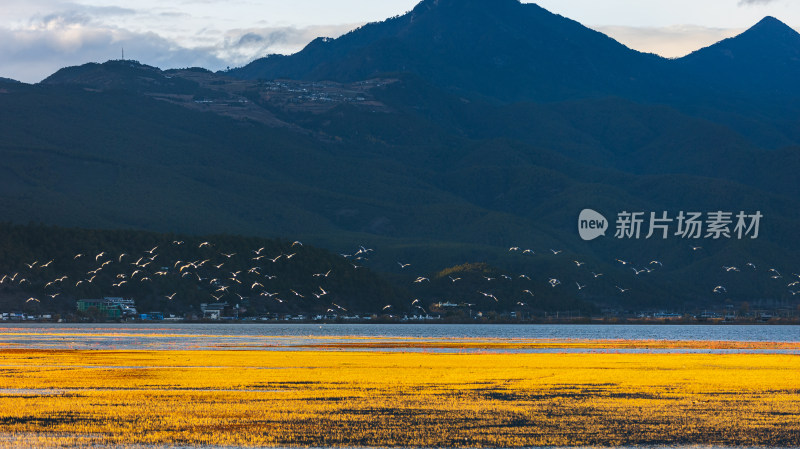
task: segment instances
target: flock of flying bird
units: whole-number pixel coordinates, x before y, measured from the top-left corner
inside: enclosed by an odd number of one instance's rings
[[[80,277],[72,278],[66,274],[54,274],[54,260],[26,262],[23,270],[0,276],[0,286],[15,286],[24,291],[39,291],[38,295],[28,297],[26,301],[40,303],[44,300],[54,300],[61,295],[74,297],[81,287],[95,286],[102,280],[107,283],[102,288],[104,296],[122,296],[134,284],[144,285],[163,280],[173,280],[151,290],[170,302],[186,292],[174,280],[189,281],[207,296],[199,298],[208,301],[242,300],[258,296],[279,305],[294,300],[315,300],[330,313],[347,313],[348,309],[332,301],[328,279],[337,277],[337,271],[332,267],[311,273],[294,273],[291,277],[299,286],[288,285],[267,268],[281,267],[282,273],[292,269],[302,243],[297,240],[288,246],[289,251],[269,255],[264,248],[252,249],[246,255],[220,251],[212,242],[200,242],[195,249],[203,253],[204,257],[194,261],[170,260],[162,255],[167,246],[178,248],[186,243],[176,240],[167,245],[159,245],[136,254],[109,254],[104,251],[90,254],[76,253],[69,263],[87,266]],[[475,297],[501,303],[500,294],[493,287],[499,283],[517,280],[529,283],[512,298],[504,298],[518,306],[528,306],[536,294],[536,281],[553,289],[564,288],[573,283],[577,293],[591,288],[589,284],[577,281],[563,282],[557,276],[534,280],[527,274],[489,276],[481,274],[486,285],[475,290]],[[630,273],[633,278],[650,274],[664,267],[662,262],[654,260],[638,267],[627,260],[616,259],[614,263]],[[353,253],[339,255],[352,265],[352,270],[359,270],[375,250],[361,246]],[[609,278],[602,273],[588,269],[585,262],[571,260],[582,279],[592,281]],[[800,275],[794,274],[788,287],[792,296],[800,295]],[[535,256],[536,251],[511,246],[507,252]],[[410,301],[409,310],[420,310],[427,313],[419,297]],[[781,281],[784,277],[776,268],[769,268],[770,279]],[[717,285],[710,293],[727,296],[729,290],[723,285]],[[412,284],[421,285],[432,282],[429,277],[415,276]],[[454,285],[464,281],[456,272],[445,279]],[[744,271],[736,266],[722,266],[723,272],[734,274]],[[632,290],[611,281],[618,294],[626,294]],[[398,268],[403,272],[411,268],[413,264],[397,261]],[[389,304],[382,306],[381,313],[394,313],[395,306]],[[564,257],[562,250],[549,249],[548,255]],[[759,271],[754,263],[746,263],[744,270]],[[308,269],[308,265],[298,264],[297,270]],[[167,286],[177,290],[167,292],[162,291]],[[469,302],[469,297],[457,299]],[[702,248],[692,247],[695,252]]]
[[[252,250],[247,254],[238,254],[217,250],[215,244],[206,241],[198,244],[196,249],[203,252],[204,258],[193,260],[174,260],[163,256],[163,244],[139,253],[110,254],[105,251],[73,254],[69,270],[54,260],[26,262],[22,270],[0,277],[0,286],[15,287],[24,291],[39,291],[38,295],[27,297],[26,303],[40,303],[45,300],[55,300],[60,296],[76,296],[89,290],[102,292],[102,296],[121,296],[132,291],[151,290],[170,302],[194,289],[184,290],[187,282],[204,292],[198,297],[206,302],[243,300],[252,297],[261,297],[280,305],[291,299],[307,299],[324,300],[330,295],[325,280],[334,276],[334,269],[306,274],[296,272],[287,277],[296,282],[298,278],[306,278],[308,282],[303,282],[304,291],[299,287],[276,289],[272,286],[283,286],[287,283],[274,274],[291,272],[296,264],[298,272],[308,267],[306,263],[295,263],[303,245],[299,240],[289,246],[290,251],[269,255],[264,247]],[[345,308],[331,301],[324,303],[330,312],[347,312]],[[174,240],[168,249],[174,250],[184,245],[184,241]],[[55,265],[72,274],[54,274]],[[372,251],[362,247],[356,255]],[[167,286],[176,290],[163,291]]]
[[[493,282],[513,281],[515,278],[530,282],[534,282],[530,275],[522,274],[516,275],[500,274],[494,277],[483,275],[480,276],[487,282],[487,286],[491,287]],[[501,302],[496,293],[491,293],[483,290],[492,290],[489,288],[475,291],[478,295],[492,300],[497,303]],[[509,253],[517,252],[523,255],[528,255],[533,256],[537,254],[533,249],[523,249],[515,246],[508,249]],[[548,277],[545,284],[554,289],[562,285],[562,281],[556,277]],[[534,287],[528,287],[519,292],[532,298],[537,296],[532,289]],[[641,270],[631,267],[634,272],[637,276],[643,273],[651,273],[655,269],[647,267]],[[419,276],[412,283],[419,284],[431,281],[428,277]],[[576,281],[574,283],[579,293],[589,286]],[[621,294],[626,293],[632,289],[615,285],[616,290]],[[449,281],[454,284],[464,279],[461,277],[455,277],[448,275]],[[577,260],[572,261],[578,269],[584,267],[587,263]],[[604,274],[591,271],[589,272],[593,279],[602,278]],[[565,251],[561,250],[550,249],[549,252],[554,256],[558,256]],[[397,262],[401,269],[405,269],[413,265],[409,263]],[[516,306],[527,306],[530,304],[522,301],[515,301]],[[650,265],[664,266],[660,261],[652,261]],[[616,261],[624,265],[629,265],[629,262],[618,259]],[[420,300],[416,299],[413,301],[417,302]]]
[[[649,274],[664,268],[664,264],[658,260],[652,260],[648,263],[638,266],[629,261],[617,258],[613,262],[624,268],[629,269],[632,277],[638,277]],[[482,275],[489,287],[493,281],[511,281],[515,278],[531,281],[531,277],[524,274],[513,276],[501,274],[495,277]],[[584,278],[595,280],[606,277],[603,273],[593,271],[583,268],[588,264],[579,260],[571,261],[577,269],[585,270]],[[800,292],[800,274],[793,274],[791,281],[787,286],[791,295],[796,297]],[[490,288],[475,291],[478,295],[496,302],[501,302],[496,293],[489,292]],[[516,253],[532,256],[538,254],[533,249],[525,249],[515,246],[508,249],[508,253]],[[784,277],[776,268],[769,268],[768,273],[770,278],[778,282]],[[556,277],[549,277],[546,284],[554,289],[563,285],[562,280]],[[728,289],[723,285],[716,285],[709,293],[720,295],[728,295]],[[621,295],[630,292],[632,288],[620,286],[621,284],[612,282],[616,291]],[[577,292],[582,292],[590,286],[577,281],[571,281],[575,286]],[[723,266],[722,271],[728,273],[741,273],[740,269],[734,266]],[[532,298],[537,295],[529,288],[525,288],[519,292]],[[547,253],[557,257],[562,254],[563,250],[550,249]],[[417,283],[430,282],[429,278],[420,276],[412,282]],[[756,273],[758,269],[755,264],[748,262],[746,268]],[[449,280],[453,283],[459,282],[463,278],[450,275]],[[401,269],[406,269],[412,265],[409,263],[397,262]],[[695,246],[690,246],[691,251],[700,251],[703,247]],[[515,305],[524,306],[529,304],[518,300]]]

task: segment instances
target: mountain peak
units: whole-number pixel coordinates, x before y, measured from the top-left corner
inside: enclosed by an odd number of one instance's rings
[[[518,0],[423,0],[413,8],[410,14],[411,20],[430,14],[439,16],[462,17],[508,16],[510,14],[517,14],[524,5]]]
[[[350,82],[396,73],[410,73],[421,76],[433,84],[464,92],[478,92],[482,95],[499,99],[524,98],[548,99],[570,97],[589,91],[591,96],[630,90],[637,80],[646,79],[650,58],[628,48],[608,37],[567,18],[549,12],[533,3],[522,3],[518,0],[423,0],[408,14],[365,26],[322,45],[320,41],[315,41],[297,54],[280,58],[264,58],[227,73],[240,78],[327,80]]]
[[[776,28],[785,29],[787,28],[792,29],[790,27],[780,20],[772,16],[766,16],[751,28],[755,29],[759,28],[763,29]]]
[[[42,84],[92,84],[101,79],[117,79],[123,77],[130,77],[147,73],[151,75],[159,73],[159,69],[141,64],[137,61],[129,60],[110,60],[103,63],[88,63],[78,66],[65,67],[59,70],[42,81]]]
[[[444,8],[455,7],[462,8],[475,7],[494,8],[521,4],[519,0],[423,0],[413,9],[425,9]]]
[[[715,84],[732,86],[747,91],[752,90],[753,86],[769,86],[769,91],[778,92],[796,91],[797,77],[800,72],[800,33],[774,17],[768,16],[743,33],[692,53],[681,59],[681,64],[693,71],[694,75],[711,81]]]
[[[197,89],[197,83],[185,79],[168,76],[159,68],[146,65],[133,60],[110,60],[103,63],[89,63],[77,66],[63,68],[42,81],[41,84],[48,85],[71,85],[100,90],[115,90],[119,89],[137,91],[194,93]]]
[[[709,47],[697,51],[688,56],[690,59],[714,53],[724,53],[727,57],[741,59],[742,57],[761,58],[767,57],[772,58],[795,58],[800,52],[800,33],[776,18],[768,15],[746,31],[739,35],[719,42]]]
[[[757,23],[756,26],[763,25],[761,24],[767,25],[772,24],[785,25],[783,22],[776,18],[772,16],[765,16],[762,20]]]
[[[761,39],[767,39],[777,41],[795,41],[800,40],[800,34],[788,25],[776,18],[771,16],[767,16],[738,37],[743,38],[750,38],[755,37]]]

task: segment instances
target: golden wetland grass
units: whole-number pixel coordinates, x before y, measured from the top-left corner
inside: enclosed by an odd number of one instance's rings
[[[796,343],[577,341],[434,341],[408,339],[373,342],[355,338],[334,343],[321,340],[319,348],[248,349],[207,351],[151,350],[41,350],[0,348],[0,447],[62,447],[104,445],[205,446],[327,446],[478,447],[686,445],[800,447],[800,361]],[[593,347],[603,352],[504,352],[495,349],[522,349],[538,344],[545,348]],[[730,353],[683,353],[673,348],[744,350]],[[752,349],[793,350],[789,353],[752,353]],[[664,351],[625,352],[616,349],[664,349]]]

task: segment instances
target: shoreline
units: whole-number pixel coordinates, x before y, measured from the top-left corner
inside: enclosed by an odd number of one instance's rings
[[[693,320],[628,319],[620,319],[610,320],[598,318],[591,319],[510,321],[506,320],[484,321],[430,320],[425,321],[411,320],[315,320],[265,320],[251,319],[229,320],[192,320],[180,319],[146,320],[91,321],[15,320],[0,320],[0,326],[26,324],[101,324],[135,324],[140,325],[179,324],[190,324],[263,325],[311,324],[328,325],[395,325],[399,326],[422,325],[550,325],[581,326],[589,325],[604,326],[618,326],[622,325],[641,326],[789,326],[800,325],[800,317],[789,319],[771,319],[767,321],[755,320],[707,320],[703,321]]]

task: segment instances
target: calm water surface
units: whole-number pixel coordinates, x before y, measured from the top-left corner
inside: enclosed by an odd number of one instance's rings
[[[534,340],[618,340],[717,341],[752,342],[800,342],[800,326],[735,325],[457,325],[421,324],[397,325],[365,324],[86,324],[2,323],[0,327],[0,347],[14,348],[65,349],[267,349],[275,350],[288,349],[300,346],[359,341],[400,343],[409,341],[446,342],[458,341],[519,342]]]

